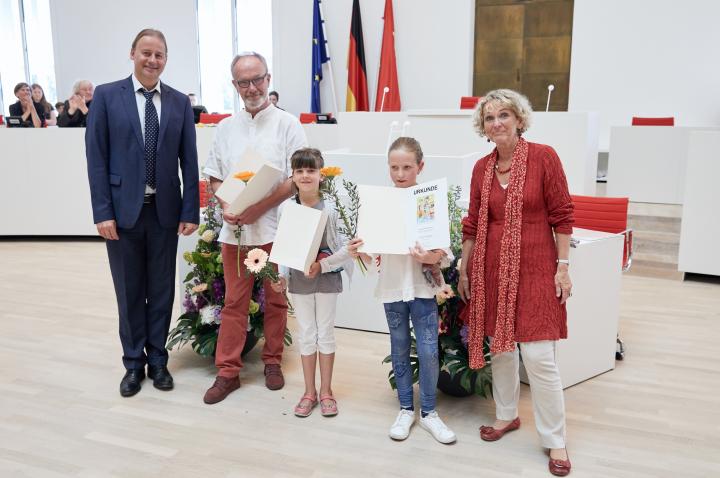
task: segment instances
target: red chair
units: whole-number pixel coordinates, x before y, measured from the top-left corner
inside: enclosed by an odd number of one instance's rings
[[[460,102],[460,109],[474,109],[477,105],[482,97],[470,96],[462,96]]]
[[[299,120],[301,124],[308,124],[317,123],[317,114],[313,113],[301,113],[299,117]]]
[[[648,117],[632,117],[632,126],[674,126],[674,117],[658,117],[654,118]]]
[[[224,114],[212,113],[214,114],[201,113],[199,119],[199,123],[206,124],[215,124],[219,123],[223,119],[228,117],[232,114]]]
[[[575,226],[581,228],[611,233],[621,234],[625,236],[624,250],[622,259],[623,271],[629,270],[632,263],[632,229],[627,228],[629,198],[615,198],[571,195],[575,208]]]
[[[615,198],[571,195],[575,208],[574,214],[575,218],[574,226],[581,228],[605,232],[623,234],[625,238],[622,267],[623,273],[631,268],[632,260],[632,229],[627,228],[629,198]],[[625,346],[618,333],[617,339],[616,360],[624,360]]]

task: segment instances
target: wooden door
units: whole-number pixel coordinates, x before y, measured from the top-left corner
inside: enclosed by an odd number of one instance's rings
[[[573,0],[476,0],[475,20],[474,71],[473,94],[482,97],[487,91],[498,88],[510,88],[525,94],[530,100],[534,110],[545,111],[549,84],[553,84],[555,88],[551,96],[550,111],[566,111],[568,103],[573,10]]]

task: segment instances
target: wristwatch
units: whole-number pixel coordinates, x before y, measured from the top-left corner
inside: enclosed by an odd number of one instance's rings
[[[570,265],[570,263],[569,259],[557,259],[556,263],[557,262],[559,264],[564,264],[568,266]]]

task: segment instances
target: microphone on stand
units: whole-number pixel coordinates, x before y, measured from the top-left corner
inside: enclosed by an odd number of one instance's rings
[[[383,90],[383,95],[382,95],[380,111],[381,112],[383,111],[385,98],[386,95],[390,90],[391,89],[387,86],[385,86]]]
[[[550,110],[549,109],[550,100],[552,92],[554,89],[555,88],[553,84],[551,84],[547,86],[548,92],[546,108],[546,112]]]

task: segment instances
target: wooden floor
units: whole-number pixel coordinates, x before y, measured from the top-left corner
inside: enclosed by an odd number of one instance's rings
[[[287,386],[273,393],[264,387],[259,349],[253,351],[241,376],[243,387],[217,406],[204,405],[201,398],[215,375],[213,364],[187,349],[171,353],[170,368],[177,382],[174,392],[159,392],[147,380],[138,396],[124,400],[117,391],[123,372],[117,328],[116,307],[103,243],[96,241],[0,241],[0,477],[316,477],[373,476],[422,477],[547,477],[546,458],[535,433],[528,387],[523,386],[521,401],[522,428],[494,444],[480,441],[477,428],[494,420],[493,402],[475,397],[456,399],[439,394],[438,411],[458,435],[457,445],[441,445],[416,425],[407,442],[393,442],[386,436],[399,405],[386,380],[388,366],[380,363],[390,348],[386,335],[338,329],[338,351],[334,387],[341,414],[329,420],[316,414],[304,420],[291,414],[303,387],[297,347],[288,347],[283,364]],[[566,390],[569,449],[575,477],[720,477],[720,285],[629,276],[623,279],[621,332],[628,346],[627,358],[615,370]]]

